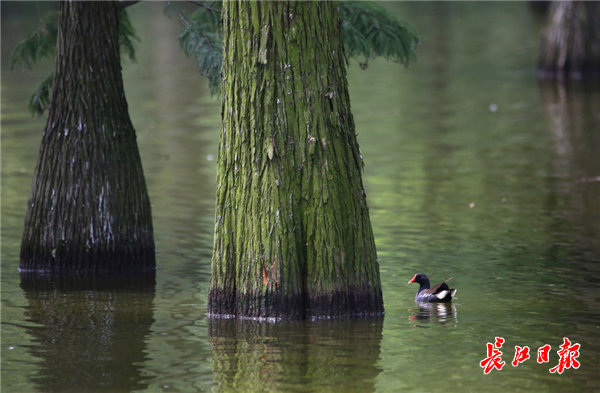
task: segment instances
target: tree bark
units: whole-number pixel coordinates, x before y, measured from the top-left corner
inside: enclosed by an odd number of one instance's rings
[[[123,87],[120,62],[117,9],[114,2],[98,2],[62,1],[60,5],[60,22],[51,105],[41,144],[26,215],[20,258],[20,270],[60,273],[139,269],[155,269],[155,254],[150,204],[133,127],[129,115]]]
[[[228,1],[223,4],[224,53],[223,57],[222,108],[223,126],[219,150],[215,236],[208,310],[210,316],[231,316],[255,318],[312,318],[360,314],[381,314],[384,308],[375,246],[362,179],[363,161],[358,147],[349,99],[345,57],[336,2],[244,2]]]
[[[538,66],[538,77],[542,79],[561,79],[568,78],[579,79],[590,76],[600,77],[600,3],[596,1],[556,1],[551,3],[548,18],[548,27],[543,31],[542,36]]]

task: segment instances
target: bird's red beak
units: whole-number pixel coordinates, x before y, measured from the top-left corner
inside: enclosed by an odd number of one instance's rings
[[[407,283],[414,283],[415,281],[415,279],[417,275],[416,275]]]

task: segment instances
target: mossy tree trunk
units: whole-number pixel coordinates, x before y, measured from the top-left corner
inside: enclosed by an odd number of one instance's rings
[[[60,22],[52,97],[28,204],[20,256],[20,270],[62,273],[155,268],[155,254],[150,204],[133,127],[129,115],[123,87],[120,62],[117,9],[114,2],[102,2],[62,1],[60,5]]]
[[[556,1],[551,3],[548,15],[548,25],[542,34],[542,38],[538,66],[538,76],[543,79],[558,79],[571,78],[578,79],[592,75],[596,77],[600,76],[600,2],[594,1]]]
[[[222,93],[223,126],[219,148],[217,204],[211,286],[208,309],[209,315],[260,318],[303,318],[383,313],[383,304],[378,263],[361,174],[363,164],[358,145],[351,111],[337,2],[248,2],[226,1],[223,6],[224,47]]]

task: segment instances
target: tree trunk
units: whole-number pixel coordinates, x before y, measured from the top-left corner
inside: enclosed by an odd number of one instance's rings
[[[557,1],[551,3],[548,18],[548,27],[543,31],[538,66],[538,76],[542,79],[561,79],[568,78],[579,79],[583,77],[592,76],[598,77],[600,73],[600,3],[596,1]]]
[[[222,102],[223,127],[219,150],[217,203],[211,286],[208,309],[210,316],[232,316],[256,318],[307,318],[363,314],[382,314],[383,306],[378,263],[361,174],[363,164],[356,138],[348,91],[345,59],[336,2],[248,2],[226,1],[223,6],[224,55],[223,61]]]
[[[60,5],[60,22],[52,97],[28,204],[20,256],[20,270],[61,273],[155,268],[155,254],[150,204],[136,141],[135,131],[129,116],[122,81],[119,47],[117,10],[114,2],[100,2],[62,1]]]

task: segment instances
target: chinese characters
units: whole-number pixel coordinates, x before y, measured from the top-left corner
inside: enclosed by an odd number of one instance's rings
[[[487,343],[487,358],[481,361],[480,365],[484,370],[484,374],[489,374],[493,368],[501,370],[505,363],[501,359],[502,352],[498,349],[502,347],[504,339],[500,337],[495,337],[495,344]]]
[[[557,353],[559,356],[559,364],[548,370],[552,373],[557,373],[561,374],[565,369],[572,368],[576,369],[580,367],[580,362],[576,359],[579,355],[580,343],[571,344],[569,338],[563,337],[563,343]],[[495,337],[495,344],[487,343],[487,357],[479,363],[484,370],[484,374],[488,374],[494,369],[501,370],[505,364],[501,357],[503,353],[500,349],[505,341],[503,337]],[[530,358],[530,348],[527,346],[520,347],[515,345],[515,354],[511,364],[516,367]],[[549,362],[550,345],[546,344],[537,350],[537,362],[541,364]]]

